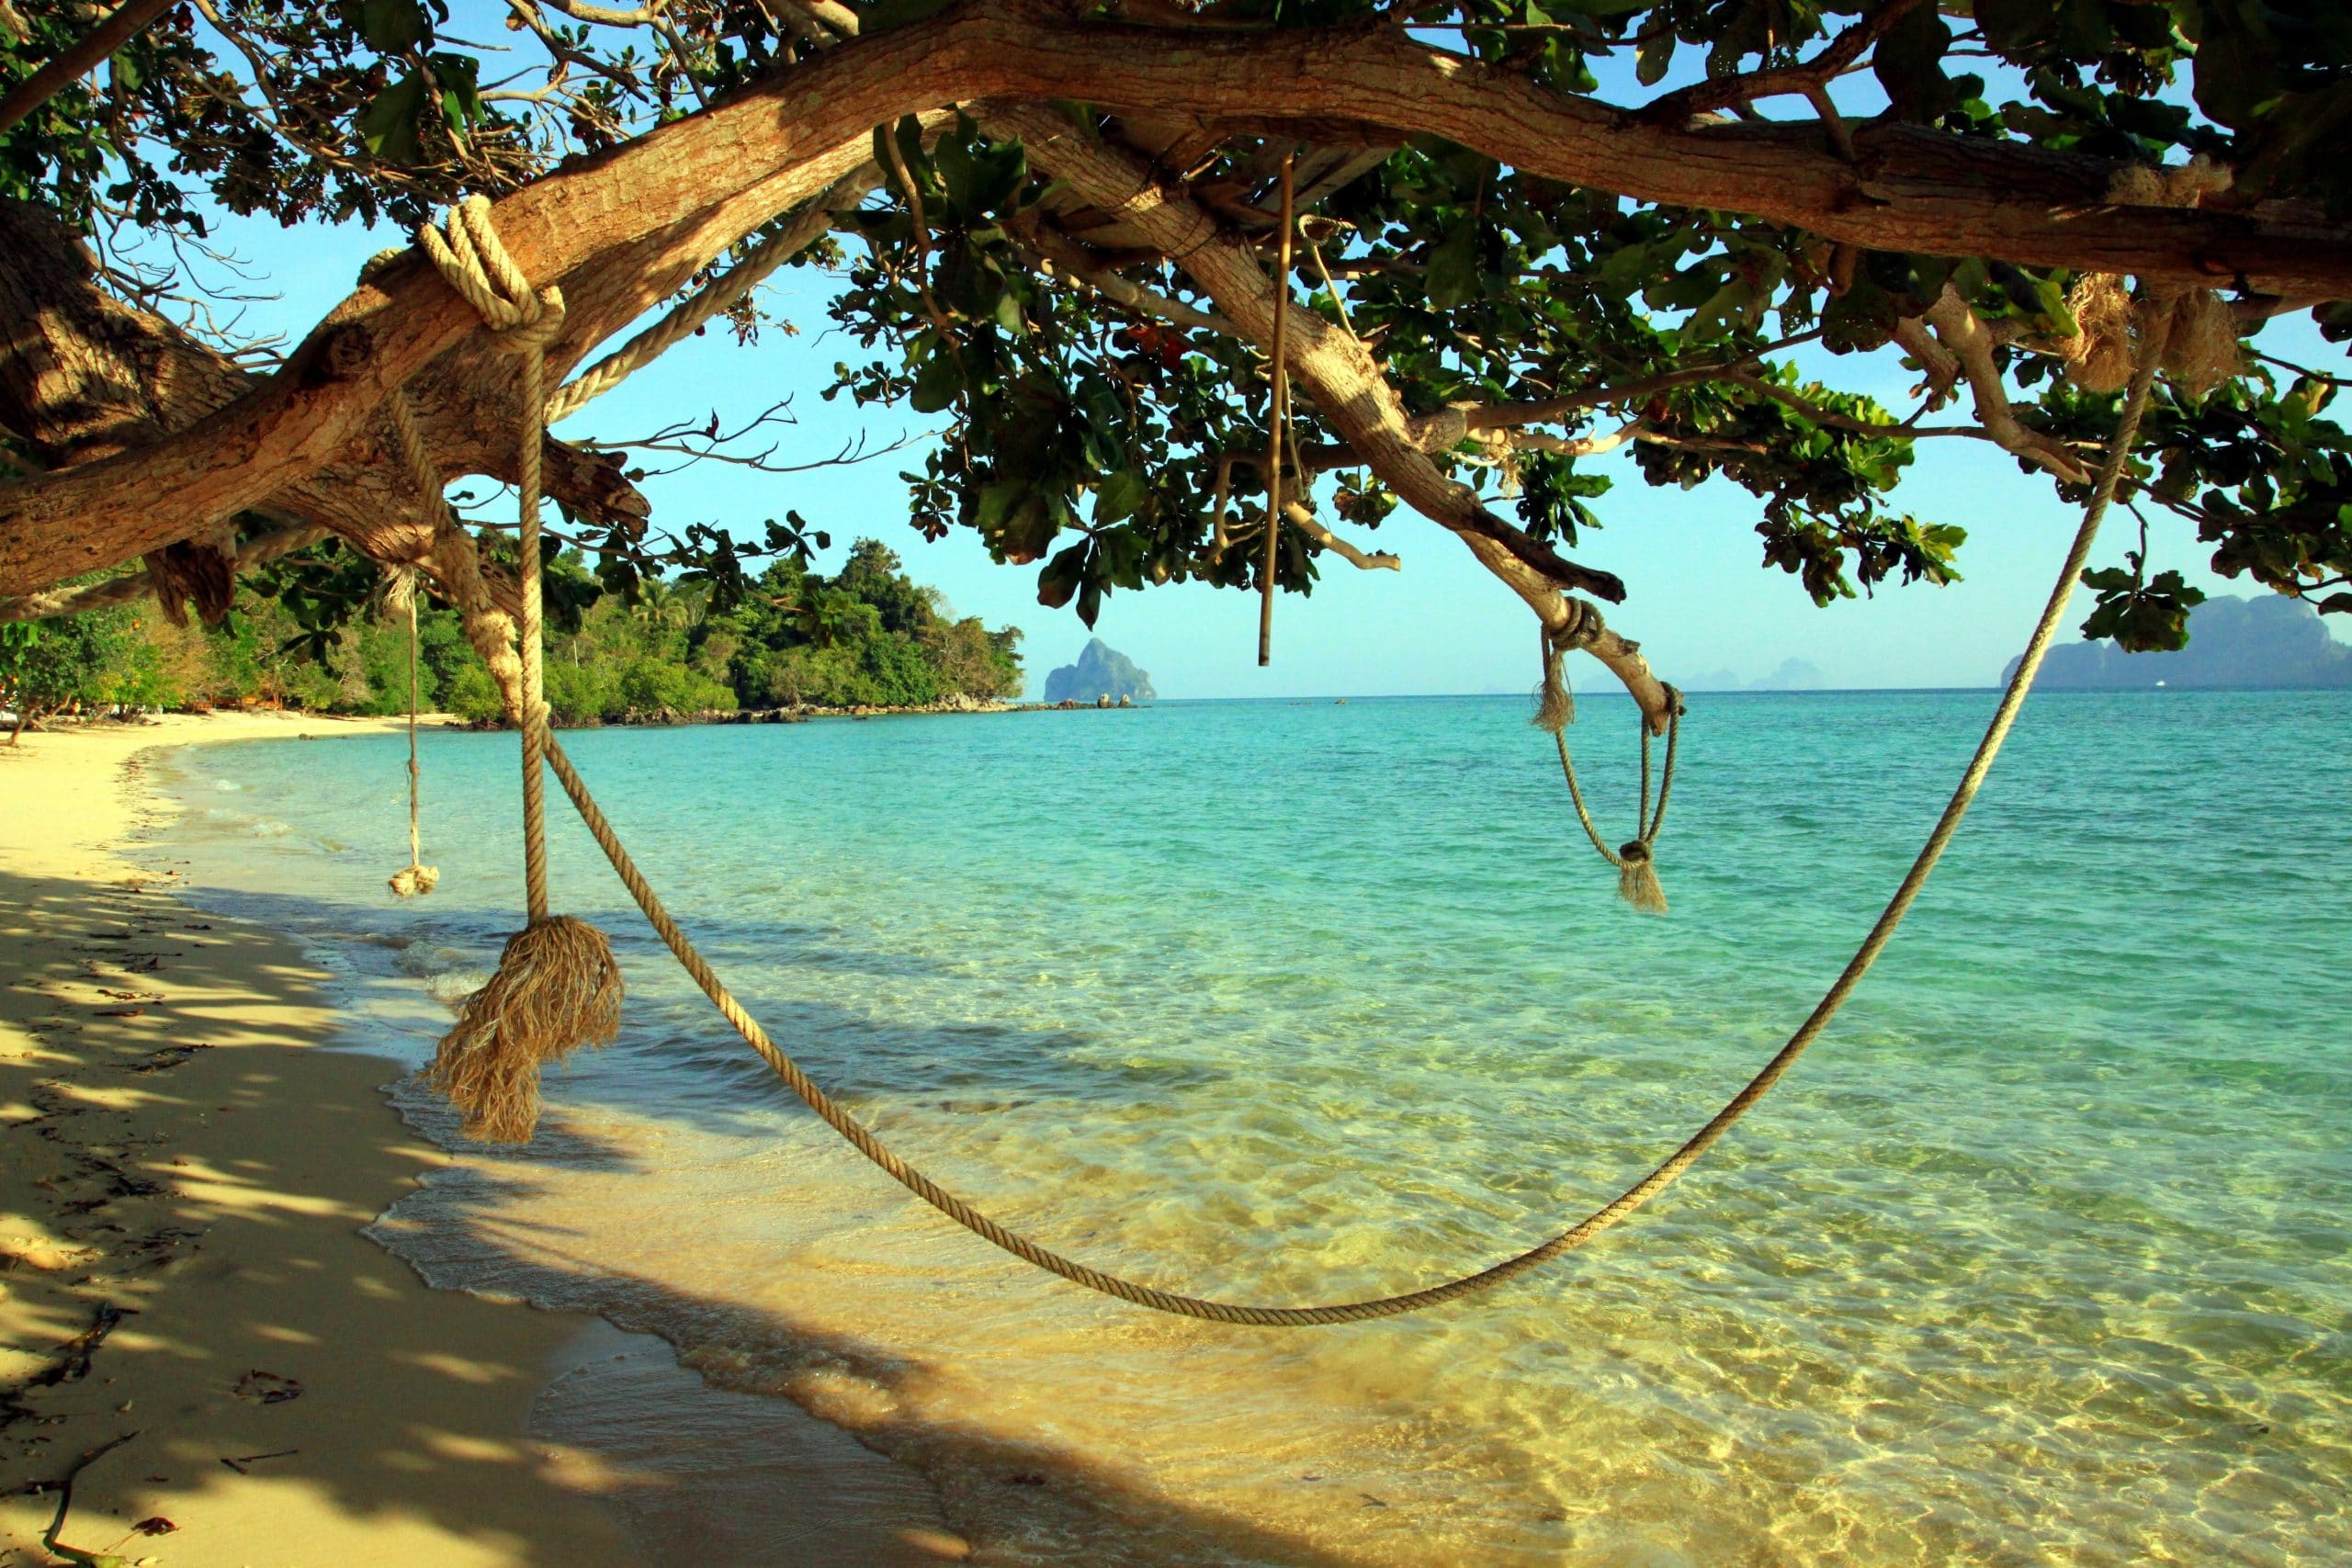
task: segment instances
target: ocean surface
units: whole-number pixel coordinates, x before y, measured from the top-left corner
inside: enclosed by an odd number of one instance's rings
[[[557,905],[611,931],[631,986],[624,1039],[553,1074],[537,1143],[477,1153],[385,1215],[376,1234],[439,1284],[592,1310],[668,1339],[713,1384],[792,1399],[928,1473],[994,1562],[1108,1564],[2332,1564],[2352,1561],[2352,1026],[2345,1011],[2352,694],[2039,694],[1927,896],[1860,993],[1798,1070],[1673,1191],[1586,1251],[1472,1303],[1342,1329],[1244,1330],[1158,1317],[1043,1276],[950,1225],[866,1164],[773,1081],[662,953],[569,811],[552,826]],[[1938,812],[1995,699],[1962,693],[1694,696],[1658,864],[1672,912],[1633,913],[1574,824],[1550,747],[1518,698],[1166,704],[1137,710],[575,733],[565,743],[673,912],[786,1047],[908,1157],[992,1212],[1081,1258],[1195,1293],[1311,1303],[1419,1286],[1527,1247],[1613,1194],[1701,1123],[1781,1042],[1849,954]],[[404,744],[390,737],[190,749],[164,770],[187,807],[148,852],[187,865],[198,901],[296,932],[350,991],[352,1043],[416,1062],[492,962],[521,899],[514,736],[426,736],[424,844],[441,891],[402,904],[382,884],[406,860]],[[1630,837],[1636,751],[1631,705],[1595,697],[1570,735],[1605,832]],[[456,1139],[447,1112],[410,1080],[394,1099],[430,1135]]]

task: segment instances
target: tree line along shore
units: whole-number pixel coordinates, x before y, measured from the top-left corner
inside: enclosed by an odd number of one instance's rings
[[[556,722],[566,725],[668,722],[831,712],[968,711],[1017,700],[1023,687],[1019,629],[956,616],[937,590],[911,581],[888,547],[861,538],[838,573],[827,576],[787,558],[776,561],[724,603],[707,581],[643,580],[629,593],[609,593],[571,553],[550,561],[546,694]],[[241,583],[233,612],[219,626],[176,625],[152,601],[0,628],[0,705],[33,723],[59,714],[267,705],[356,716],[401,714],[410,706],[408,618],[390,610],[346,619],[316,612],[326,584],[307,581],[349,569],[330,547],[306,573],[303,561],[265,584]],[[417,705],[485,726],[501,721],[499,694],[488,670],[466,641],[457,612],[421,598],[417,604]]]

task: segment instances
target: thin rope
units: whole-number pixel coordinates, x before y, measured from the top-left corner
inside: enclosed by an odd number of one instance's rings
[[[2136,436],[2165,344],[2169,309],[2151,311],[2122,414],[2109,444],[2093,495],[2054,585],[2006,691],[1969,764],[1917,858],[1851,959],[1783,1046],[1703,1125],[1646,1175],[1566,1231],[1482,1269],[1409,1292],[1326,1305],[1285,1306],[1227,1303],[1173,1292],[1100,1270],[1057,1253],[995,1221],[899,1158],[808,1077],[741,1006],[663,908],[548,728],[537,684],[537,590],[535,549],[526,549],[526,765],[543,755],[613,868],[663,942],[742,1039],[809,1108],[874,1164],[932,1206],[994,1246],[1074,1283],[1138,1305],[1179,1316],[1256,1326],[1306,1326],[1372,1320],[1414,1312],[1490,1289],[1584,1246],[1646,1205],[1693,1165],[1770,1091],[1826,1028],[1891,941],[1969,809],[2030,693],[2107,513]],[[436,263],[469,237],[490,265],[474,269],[486,277],[504,254],[490,227],[487,204],[477,198],[452,215],[450,245],[425,232]],[[524,467],[526,537],[536,543],[537,443]],[[537,344],[524,354],[527,391],[537,392]],[[1673,760],[1674,720],[1669,718],[1668,764]],[[526,800],[536,796],[535,779],[526,779]],[[472,299],[468,285],[453,275],[451,280]],[[519,297],[534,299],[524,281]]]
[[[1680,692],[1670,686],[1666,687],[1668,709],[1667,755],[1660,773],[1654,812],[1651,802],[1651,734],[1645,715],[1636,718],[1641,728],[1641,799],[1637,813],[1637,841],[1647,847],[1655,846],[1675,776],[1681,711]],[[1623,856],[1602,838],[1589,809],[1562,731],[1555,731],[1555,744],[1577,817],[1598,853],[1622,871],[1627,863]]]
[[[1267,509],[1261,566],[1261,595],[1257,662],[1261,668],[1269,665],[1283,512],[1282,463],[1288,400],[1286,350],[1295,221],[1293,154],[1285,154],[1280,172],[1280,211],[1282,231],[1279,243],[1270,377],[1269,438],[1266,469]]]
[[[409,832],[412,852],[411,870],[421,868],[420,813],[421,802],[421,774],[418,753],[419,677],[418,672],[418,623],[413,583],[407,593],[409,703],[408,707],[408,752],[407,768],[410,788]]]

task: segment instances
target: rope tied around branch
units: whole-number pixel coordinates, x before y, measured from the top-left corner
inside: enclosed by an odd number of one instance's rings
[[[468,1134],[498,1141],[526,1141],[537,1123],[540,1066],[583,1045],[601,1045],[616,1038],[624,987],[606,937],[585,921],[549,914],[544,812],[545,760],[550,743],[543,685],[540,511],[546,412],[544,350],[561,330],[566,308],[560,288],[535,288],[500,240],[488,199],[475,195],[449,210],[445,230],[423,226],[418,240],[445,279],[478,311],[500,350],[514,356],[519,367],[517,448],[520,688],[526,927],[508,939],[492,978],[469,998],[456,1025],[439,1043],[430,1080],[464,1111]],[[393,400],[393,417],[411,466],[431,485],[431,502],[440,504],[439,489],[403,396]]]
[[[1530,722],[1535,728],[1556,735],[1577,719],[1574,694],[1565,679],[1564,663],[1566,652],[1589,645],[1598,634],[1598,616],[1579,601],[1570,598],[1563,600],[1567,618],[1557,629],[1538,623],[1543,672],[1537,694],[1539,707]]]

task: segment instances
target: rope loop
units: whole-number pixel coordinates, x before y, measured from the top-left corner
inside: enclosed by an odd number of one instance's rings
[[[561,331],[566,307],[560,289],[551,284],[537,290],[501,241],[488,197],[474,194],[447,210],[445,230],[428,224],[419,227],[418,239],[444,278],[477,310],[504,352],[533,355],[544,349]]]
[[[1483,1269],[1394,1295],[1312,1305],[1272,1305],[1212,1300],[1160,1289],[1080,1263],[996,1221],[907,1163],[813,1081],[738,1001],[664,908],[558,743],[546,738],[546,758],[593,837],[664,944],[735,1031],[788,1088],[868,1160],[939,1212],[989,1243],[1073,1283],[1158,1312],[1227,1324],[1281,1327],[1369,1321],[1421,1310],[1486,1291],[1584,1246],[1644,1208],[1700,1159],[1773,1088],[1829,1025],[1900,926],[1974,798],[2034,682],[2124,471],[2149,396],[2168,323],[2157,321],[2135,373],[2087,507],[2056,581],[1977,750],[1917,858],[1849,963],[1779,1051],[1710,1119],[1638,1180],[1565,1230]],[[1656,897],[1650,853],[1672,780],[1682,695],[1670,688],[1666,772],[1654,808],[1645,805],[1642,837],[1611,852],[1577,806],[1596,846],[1625,873],[1627,897]],[[1572,795],[1579,794],[1563,741],[1560,752]],[[1645,761],[1649,730],[1643,723]]]

